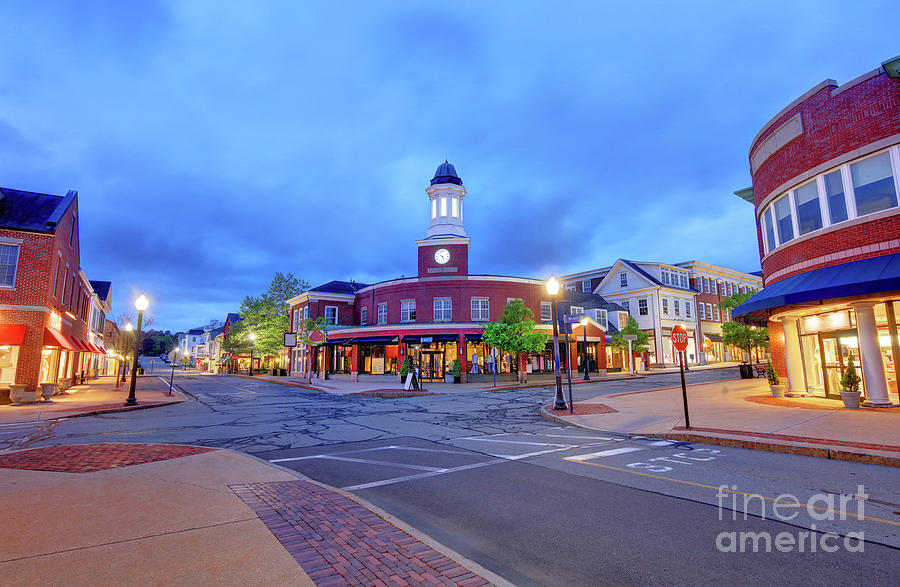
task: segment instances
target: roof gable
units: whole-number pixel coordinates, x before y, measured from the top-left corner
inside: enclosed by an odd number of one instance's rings
[[[59,196],[6,188],[0,188],[0,192],[3,196],[0,200],[0,228],[4,228],[54,233],[58,222],[77,196],[77,192],[70,191],[64,196]]]
[[[625,292],[644,287],[655,287],[663,285],[658,280],[634,263],[625,259],[618,259],[613,265],[609,272],[595,289],[596,292],[607,295],[613,295],[620,291]],[[627,274],[627,287],[621,287],[619,275],[623,272]]]

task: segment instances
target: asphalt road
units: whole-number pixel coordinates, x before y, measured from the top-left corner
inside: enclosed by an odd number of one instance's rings
[[[45,431],[45,437],[29,445],[109,441],[191,443],[240,449],[359,495],[517,584],[556,584],[765,583],[820,583],[893,584],[899,559],[900,503],[896,469],[748,450],[668,442],[562,427],[539,418],[538,407],[553,398],[552,388],[393,399],[342,397],[241,378],[177,374],[176,382],[196,400],[178,406],[66,420]],[[804,552],[778,552],[720,552],[716,545],[727,546],[730,531],[784,533],[804,543]],[[628,381],[575,386],[577,398],[678,384],[678,374]],[[772,505],[786,493],[804,504],[818,495],[810,512],[804,509],[786,523],[776,517]],[[848,552],[842,538],[826,538],[825,547],[839,543],[838,552],[822,552],[822,531],[843,535],[864,532],[864,553]],[[841,495],[851,516],[863,504],[864,519],[834,519]],[[709,371],[689,373],[689,383],[726,374]],[[734,542],[752,546],[735,535]]]

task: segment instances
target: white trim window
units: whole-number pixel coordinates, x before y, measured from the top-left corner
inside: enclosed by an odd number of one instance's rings
[[[713,321],[713,308],[712,304],[708,303],[706,303],[707,316],[707,320],[712,321]]]
[[[308,305],[303,307],[303,319],[304,321],[308,319],[309,317],[309,307]]]
[[[413,300],[401,300],[401,322],[416,322],[416,302],[413,298]]]
[[[627,272],[622,272],[620,273],[619,274],[619,279],[620,287],[627,287],[628,285]]]
[[[566,287],[566,291],[573,292],[577,291],[576,290],[576,285],[574,284],[567,284]]]
[[[383,325],[387,324],[387,302],[377,304],[377,325]]]
[[[720,316],[719,309],[718,305],[714,305],[713,308],[714,309],[715,321],[720,321]]]
[[[569,310],[569,314],[572,315],[579,315],[584,313],[584,311],[583,307],[577,306],[570,306]]]
[[[685,317],[690,319],[691,317],[691,303],[686,301],[685,302]]]
[[[324,310],[325,324],[338,325],[338,306],[325,306]]]
[[[552,302],[540,301],[540,318],[541,322],[552,322]]]
[[[711,293],[714,295],[718,295],[718,282],[712,278],[711,283]]]
[[[638,311],[639,315],[643,316],[647,316],[649,314],[648,301],[645,297],[638,300]]]
[[[662,309],[662,313],[665,317],[669,315],[669,307],[668,300],[667,298],[663,298],[661,299]]]
[[[489,298],[485,297],[471,297],[471,320],[476,322],[489,320]]]
[[[676,299],[673,301],[674,311],[674,316],[679,318],[680,314],[680,300]]]
[[[367,307],[362,307],[360,311],[360,325],[367,325],[368,311]]]
[[[703,303],[698,303],[699,316],[700,320],[704,320],[706,319],[705,308],[705,304]]]
[[[591,281],[588,279],[584,280],[582,280],[581,283],[582,292],[589,293],[591,292]]]
[[[705,293],[710,293],[710,281],[708,277],[703,277],[703,291],[705,291]]]
[[[0,287],[9,288],[14,288],[19,254],[19,244],[0,243]]]
[[[630,312],[630,302],[626,300],[627,301],[621,301],[619,305],[623,307],[628,314],[628,315],[632,314]]]
[[[434,322],[448,322],[452,320],[452,300],[449,298],[434,298],[433,302],[434,316]]]
[[[595,317],[597,321],[602,327],[605,331],[608,327],[608,314],[607,310],[603,309],[595,309]]]

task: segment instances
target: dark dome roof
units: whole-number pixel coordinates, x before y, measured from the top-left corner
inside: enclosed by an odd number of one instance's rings
[[[439,165],[430,183],[432,185],[446,183],[451,183],[459,185],[462,185],[462,179],[458,176],[454,166],[445,159],[445,162]]]

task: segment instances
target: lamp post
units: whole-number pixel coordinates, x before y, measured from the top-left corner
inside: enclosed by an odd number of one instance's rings
[[[177,361],[177,346],[176,349],[172,352],[174,352],[171,363],[172,363],[172,369],[170,377],[170,385],[168,395],[172,397],[173,386],[174,374]]]
[[[122,365],[122,369],[121,382],[124,383],[126,382],[126,362],[127,356],[123,355],[120,358]],[[133,326],[129,321],[125,326],[125,331],[129,332],[133,331]]]
[[[552,275],[545,284],[547,292],[551,297],[552,304],[553,340],[556,392],[553,410],[564,410],[568,407],[564,398],[562,389],[560,369],[559,348],[558,317],[558,304],[557,297],[560,287],[559,283]]]
[[[124,405],[129,406],[137,405],[135,394],[137,367],[138,355],[143,312],[150,305],[148,300],[142,293],[134,302],[135,307],[138,311],[138,317],[137,328],[135,332],[135,345],[131,373],[131,378],[129,395]]]
[[[254,343],[256,336],[254,333],[249,333],[248,337],[250,341],[250,353],[249,372],[249,376],[253,376],[252,367],[253,359]]]
[[[588,364],[587,341],[587,329],[588,319],[586,316],[581,318],[580,323],[582,326],[584,332],[583,339],[583,361],[584,375],[583,379],[586,381],[590,380]]]

